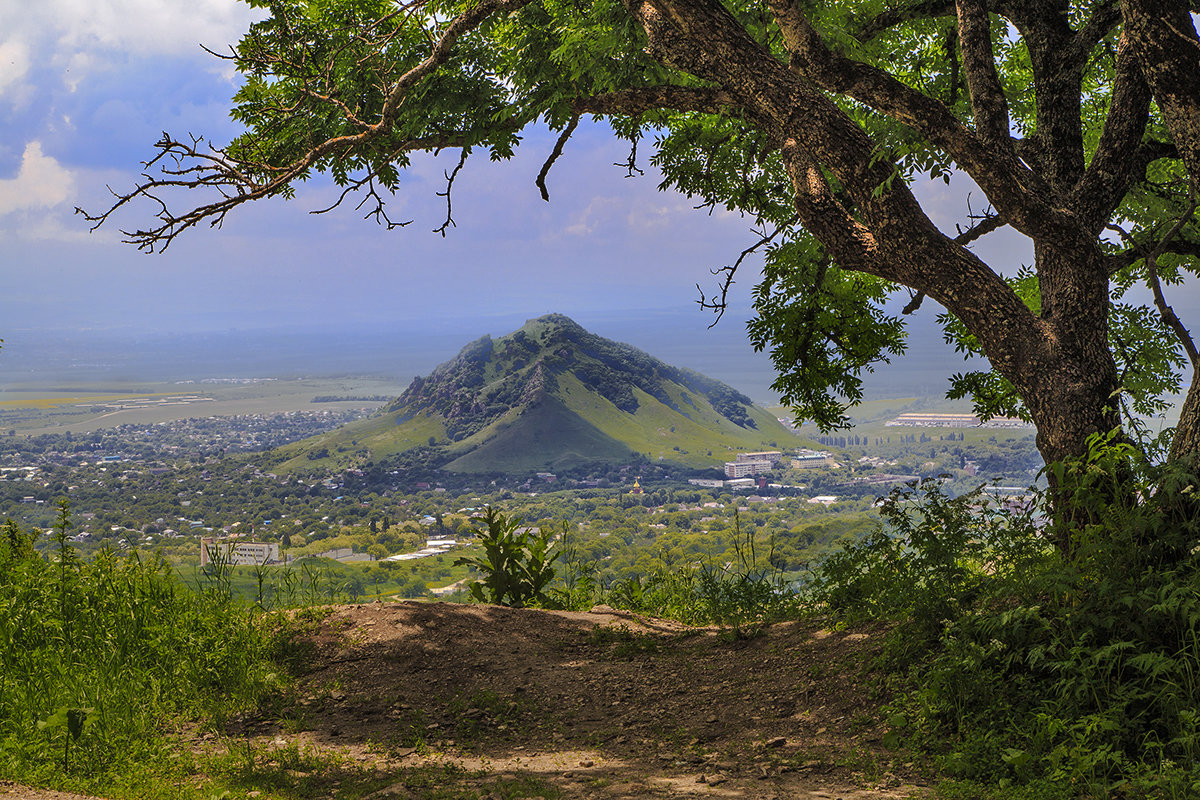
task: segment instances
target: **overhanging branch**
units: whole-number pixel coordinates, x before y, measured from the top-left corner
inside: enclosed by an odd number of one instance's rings
[[[388,89],[376,123],[368,124],[357,117],[347,104],[336,105],[356,132],[322,140],[287,163],[279,164],[241,159],[220,148],[202,147],[203,137],[192,137],[190,142],[176,140],[165,133],[156,145],[159,154],[143,164],[142,181],[125,194],[110,190],[116,199],[110,208],[99,215],[76,209],[96,230],[120,208],[138,199],[149,199],[158,205],[157,226],[123,232],[126,242],[145,252],[165,251],[179,234],[203,221],[219,228],[228,213],[244,203],[277,195],[290,195],[292,182],[303,177],[327,156],[343,160],[391,132],[407,94],[451,58],[455,44],[494,13],[514,13],[532,0],[482,0],[475,6],[446,23],[427,57],[397,78]],[[413,138],[389,148],[393,157],[407,151],[440,149],[449,146],[469,147],[476,143],[468,133]],[[180,213],[172,211],[165,195],[174,189],[216,189],[221,198]],[[370,214],[385,221],[389,228],[403,225],[386,219],[377,191],[374,196],[379,203]],[[355,180],[374,189],[370,173],[364,178]],[[313,100],[329,99],[312,93]]]
[[[790,228],[798,221],[798,217],[794,216],[768,233],[762,233],[757,241],[742,251],[734,263],[711,271],[714,276],[723,276],[719,282],[718,292],[711,297],[707,297],[702,287],[698,283],[696,287],[700,295],[697,303],[701,309],[715,311],[716,317],[708,327],[712,328],[720,321],[727,307],[727,296],[739,268],[747,257],[773,241],[784,231]]]
[[[661,86],[623,90],[581,99],[574,102],[573,107],[577,114],[592,114],[608,116],[627,116],[636,117],[646,113],[665,110],[681,112],[720,113],[724,108],[737,106],[732,94],[722,89],[700,88],[665,85]]]
[[[561,155],[565,145],[577,127],[579,120],[579,115],[575,114],[569,121],[556,141],[552,151],[543,165],[537,177],[535,182],[540,191],[543,200],[549,202],[549,193],[545,181],[548,174],[553,165]]]

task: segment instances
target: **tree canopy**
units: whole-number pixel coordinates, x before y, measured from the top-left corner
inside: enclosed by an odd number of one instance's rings
[[[870,0],[823,2],[797,0],[246,0],[270,13],[224,54],[245,77],[231,110],[246,132],[226,145],[163,135],[139,185],[118,195],[113,209],[87,217],[98,226],[124,205],[143,198],[158,201],[157,219],[126,237],[142,250],[157,251],[200,222],[219,223],[244,202],[293,194],[295,183],[324,172],[389,229],[406,224],[388,217],[387,201],[414,152],[455,149],[461,156],[447,179],[447,231],[453,181],[472,154],[509,159],[529,126],[543,123],[559,134],[536,183],[548,199],[547,176],[583,117],[602,117],[630,146],[629,171],[647,156],[669,186],[707,205],[744,213],[759,226],[766,268],[754,293],[753,343],[769,350],[780,373],[776,388],[800,413],[828,429],[845,423],[845,403],[861,398],[861,372],[904,351],[904,315],[888,313],[885,300],[907,290],[909,314],[927,298],[941,305],[946,336],[966,353],[987,356],[992,370],[953,375],[950,394],[972,397],[981,415],[1019,414],[1036,422],[1039,448],[1047,461],[1080,454],[1089,436],[1119,427],[1123,415],[1161,411],[1186,379],[1191,385],[1171,454],[1180,458],[1200,451],[1200,391],[1195,380],[1198,350],[1165,294],[1200,272],[1196,190],[1200,167],[1200,49],[1189,3],[1181,0]],[[940,231],[912,191],[914,182],[967,175],[987,198],[983,207],[966,208],[956,231]],[[1032,240],[1033,264],[985,263],[971,245],[1005,226]],[[742,258],[723,269],[724,284],[704,303],[720,308]],[[1154,305],[1136,303],[1139,288],[1149,288]]]

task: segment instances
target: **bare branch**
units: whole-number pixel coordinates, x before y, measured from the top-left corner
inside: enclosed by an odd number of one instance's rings
[[[701,297],[696,301],[701,309],[715,311],[716,317],[708,327],[712,328],[720,321],[727,307],[727,299],[728,293],[733,284],[737,270],[748,256],[775,240],[783,232],[791,228],[798,220],[797,215],[777,227],[769,234],[760,231],[760,239],[742,251],[734,264],[711,270],[713,276],[723,276],[719,283],[719,291],[710,298],[706,296],[701,286],[696,284]]]
[[[972,243],[983,236],[1005,226],[1007,224],[1000,215],[993,213],[990,207],[981,214],[977,214],[971,210],[969,193],[967,198],[968,218],[975,222],[972,226],[964,230],[956,225],[959,234],[952,239],[953,243],[962,246]]]
[[[371,210],[364,214],[364,219],[373,217],[377,224],[384,225],[386,230],[392,230],[399,227],[405,227],[413,223],[412,219],[402,222],[393,222],[385,211],[385,204],[382,198],[378,193],[373,180],[368,183],[368,192],[356,207],[357,211],[370,201],[374,201]]]
[[[541,193],[543,200],[549,202],[549,195],[545,180],[553,165],[561,155],[565,145],[577,127],[580,118],[577,113],[569,121],[558,138],[550,154],[540,170],[535,182]]]
[[[469,155],[469,148],[463,148],[460,154],[460,158],[454,169],[449,173],[444,173],[447,182],[446,191],[437,193],[437,196],[446,198],[447,211],[445,220],[441,226],[433,231],[440,234],[444,238],[449,227],[457,227],[452,218],[452,200],[451,195],[453,183],[466,161]]]
[[[978,222],[965,230],[960,228],[957,236],[952,240],[954,244],[964,246],[1002,227],[1006,224],[999,215],[991,214],[990,210],[981,215],[977,215],[969,211],[969,217]],[[924,291],[910,292],[910,300],[901,310],[902,315],[910,315],[919,309],[926,295]]]
[[[644,171],[637,166],[637,159],[638,139],[634,138],[631,142],[630,153],[628,159],[624,162],[617,162],[612,165],[622,167],[626,169],[626,177],[631,178],[636,176],[644,176]]]
[[[1196,194],[1193,193],[1186,211],[1182,214],[1155,248],[1146,258],[1147,278],[1155,300],[1155,304],[1161,316],[1175,334],[1185,351],[1194,370],[1200,369],[1200,354],[1191,335],[1173,310],[1166,302],[1157,270],[1157,258],[1161,256],[1170,241],[1178,234],[1185,224],[1194,218],[1197,202]]]
[[[495,13],[517,11],[532,0],[481,0],[478,4],[446,23],[429,55],[390,84],[377,122],[369,124],[357,118],[349,105],[307,84],[308,98],[333,104],[360,132],[332,137],[318,143],[286,164],[278,165],[262,161],[249,162],[230,155],[226,149],[199,147],[204,139],[193,137],[191,144],[175,140],[165,133],[157,144],[158,154],[144,165],[143,180],[127,193],[112,192],[117,201],[105,212],[95,215],[76,209],[92,224],[92,231],[104,224],[115,211],[136,199],[150,199],[160,206],[156,218],[160,223],[149,228],[123,232],[127,241],[146,253],[165,250],[179,234],[203,221],[219,228],[227,214],[242,203],[290,192],[291,184],[328,156],[345,157],[391,131],[409,91],[450,59],[455,43]],[[221,198],[179,214],[170,210],[164,194],[167,190],[213,188]],[[471,147],[467,135],[417,137],[392,148],[393,157],[403,152],[452,146]],[[377,204],[369,215],[385,221],[389,228],[403,226],[387,219],[370,174],[360,186],[368,186]],[[409,12],[421,2],[406,5],[400,10]],[[160,165],[157,175],[149,171],[156,165]],[[269,65],[271,60],[264,57],[262,64]]]

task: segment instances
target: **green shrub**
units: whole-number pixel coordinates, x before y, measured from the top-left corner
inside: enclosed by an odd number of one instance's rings
[[[801,612],[799,599],[774,563],[773,552],[759,558],[752,532],[743,533],[739,517],[735,516],[734,542],[736,561],[718,564],[710,560],[680,568],[657,568],[644,577],[633,577],[612,583],[604,597],[606,603],[616,607],[680,621],[689,624],[726,626],[738,637],[754,636],[764,623],[795,617]]]
[[[1063,518],[1075,523],[1055,526],[1035,512],[1005,510],[987,502],[983,492],[951,500],[930,482],[896,491],[882,507],[886,528],[827,560],[812,583],[812,599],[842,617],[878,616],[896,622],[886,649],[887,666],[905,677],[888,742],[903,742],[937,755],[947,773],[966,782],[968,793],[980,793],[979,785],[999,787],[1004,797],[1155,796],[1200,797],[1200,511],[1191,477],[1178,469],[1148,466],[1128,446],[1097,436],[1086,459],[1055,467],[1055,483],[1076,488]]]

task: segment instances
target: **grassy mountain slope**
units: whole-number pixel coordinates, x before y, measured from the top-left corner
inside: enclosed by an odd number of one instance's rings
[[[462,472],[503,472],[520,473],[539,470],[562,470],[597,461],[618,461],[628,458],[630,450],[628,446],[588,422],[554,397],[545,397],[510,422],[506,421],[496,426],[481,444],[448,464],[447,469]]]
[[[735,451],[796,446],[801,440],[738,391],[690,370],[674,368],[637,349],[589,333],[563,315],[550,315],[530,321],[515,333],[496,339],[486,336],[471,343],[427,377],[417,379],[377,416],[281,449],[282,469],[362,463],[430,445],[438,447],[449,469],[462,472],[525,472],[544,469],[563,469],[595,462],[620,463],[635,454],[692,467],[710,467],[732,458]]]

